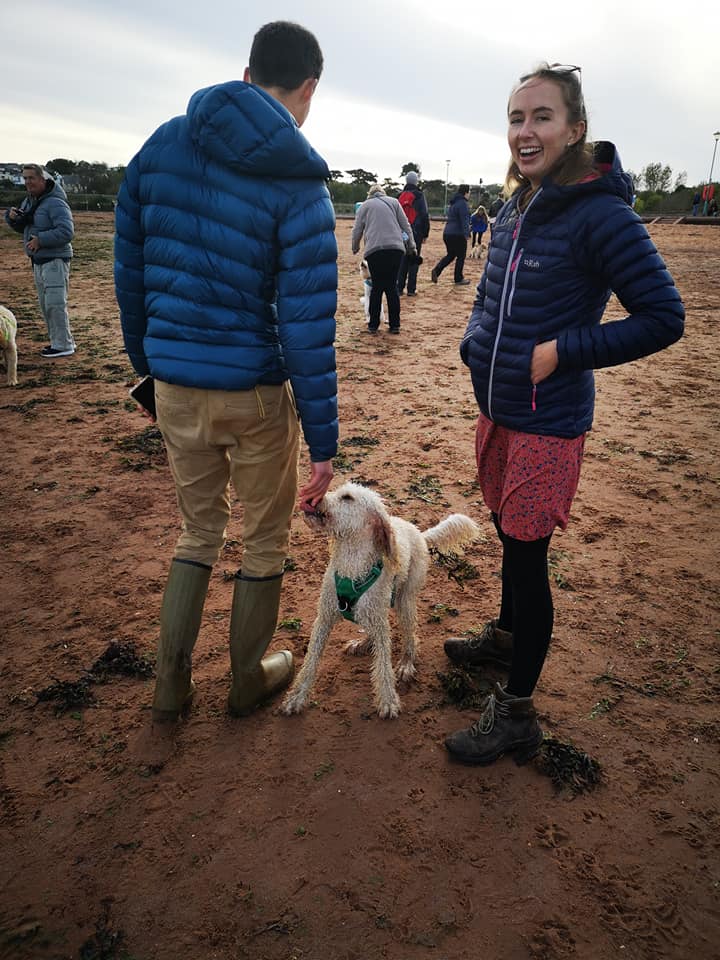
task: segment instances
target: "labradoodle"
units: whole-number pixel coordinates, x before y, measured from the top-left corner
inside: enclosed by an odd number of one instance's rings
[[[16,344],[17,324],[15,316],[8,308],[0,305],[0,351],[4,356],[6,368],[8,386],[17,386],[17,351]]]
[[[349,653],[362,653],[371,648],[373,655],[372,680],[377,711],[381,718],[395,718],[401,708],[395,685],[396,676],[403,681],[412,680],[416,671],[416,603],[429,569],[429,546],[443,552],[455,551],[479,537],[480,531],[474,521],[462,514],[453,514],[424,533],[403,519],[389,515],[381,497],[374,491],[354,483],[348,483],[326,495],[313,513],[307,513],[305,519],[311,528],[326,532],[330,538],[330,560],[322,582],[319,604],[304,663],[280,708],[284,714],[298,713],[303,709],[313,684],[324,647],[333,626],[342,617],[352,620],[365,630],[366,638],[346,644]],[[403,645],[400,662],[395,673],[391,664],[390,606],[395,608]]]

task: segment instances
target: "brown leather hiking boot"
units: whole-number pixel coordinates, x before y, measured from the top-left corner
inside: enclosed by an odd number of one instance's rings
[[[513,636],[511,632],[498,628],[498,619],[493,619],[484,625],[480,633],[469,638],[448,638],[444,644],[444,650],[449,659],[455,663],[464,666],[477,666],[485,664],[493,664],[509,670],[512,662],[513,644]]]
[[[490,764],[506,753],[514,752],[516,763],[523,764],[537,754],[543,742],[543,733],[539,725],[532,698],[519,698],[508,695],[500,685],[496,683],[494,692],[490,694],[484,711],[480,718],[467,729],[449,735],[445,742],[446,748],[453,758],[468,764]]]

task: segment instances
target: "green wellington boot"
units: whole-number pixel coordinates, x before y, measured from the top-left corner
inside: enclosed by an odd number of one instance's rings
[[[157,654],[156,681],[152,711],[153,722],[172,722],[177,720],[184,709],[189,705],[195,690],[191,675],[191,657],[200,626],[205,599],[212,569],[202,564],[174,560],[171,565],[164,593],[160,617],[160,635]]]
[[[262,659],[272,639],[277,624],[283,575],[266,579],[245,578],[241,573],[236,575],[230,627],[230,648],[233,682],[228,698],[228,712],[234,716],[246,716],[262,703],[289,685],[294,675],[294,663],[292,653],[286,649]]]
[[[445,745],[450,754],[459,761],[470,764],[490,764],[506,753],[514,752],[516,763],[521,764],[526,762],[538,752],[543,741],[543,733],[539,725],[532,698],[520,698],[507,694],[499,684],[495,684],[495,690],[490,695],[482,715],[470,728],[456,732],[446,738]]]

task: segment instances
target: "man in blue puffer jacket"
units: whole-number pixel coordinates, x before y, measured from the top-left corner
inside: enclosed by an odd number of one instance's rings
[[[337,278],[334,214],[327,188],[328,167],[300,133],[324,64],[317,38],[298,24],[275,21],[256,33],[243,79],[200,90],[190,100],[187,113],[160,126],[131,161],[117,202],[115,282],[125,344],[136,373],[154,377],[158,425],[163,433],[183,521],[162,604],[153,720],[175,720],[192,698],[191,660],[212,567],[220,555],[230,514],[229,481],[243,504],[243,563],[235,581],[230,630],[233,681],[227,706],[233,715],[243,715],[289,683],[293,673],[292,653],[285,650],[263,659],[276,627],[292,510],[297,496],[298,414],[310,453],[312,474],[300,492],[301,504],[311,509],[330,486],[338,433],[334,340]]]

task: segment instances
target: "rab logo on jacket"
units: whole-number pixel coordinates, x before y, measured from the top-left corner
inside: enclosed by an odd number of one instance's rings
[[[532,269],[540,269],[540,262],[541,261],[529,258],[525,258],[522,262],[523,266]]]

